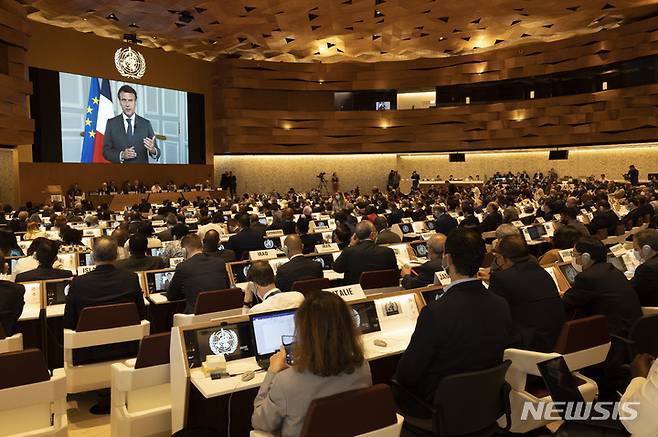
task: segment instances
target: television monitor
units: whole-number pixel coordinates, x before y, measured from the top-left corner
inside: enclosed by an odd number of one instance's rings
[[[399,226],[400,229],[403,234],[413,233],[414,232],[413,227],[411,223],[400,223]]]
[[[366,334],[379,331],[381,330],[380,323],[375,304],[373,301],[370,301],[351,305],[353,306],[351,307],[355,324],[359,329],[362,334]]]
[[[312,260],[321,264],[323,270],[333,270],[333,268],[335,260],[332,254],[324,254],[322,255],[317,255],[312,257],[311,260]]]
[[[81,266],[90,266],[94,264],[93,259],[93,255],[90,253],[78,253],[78,265]]]
[[[158,272],[147,272],[147,284],[149,293],[160,293],[166,291],[174,275],[175,271],[173,270],[169,270]]]
[[[232,324],[228,324],[216,327],[206,328],[202,328],[185,332],[185,339],[188,361],[190,368],[199,368],[208,355],[224,355],[225,359],[228,361],[254,356],[252,345],[252,331],[248,321]]]
[[[203,95],[184,91],[122,81],[30,67],[29,76],[34,88],[30,101],[31,115],[35,122],[35,139],[33,149],[34,162],[97,163],[196,164],[205,163],[205,112]],[[131,115],[130,127],[122,114]]]
[[[410,244],[411,247],[415,254],[417,258],[422,258],[427,257],[428,252],[427,243],[425,242],[415,242]]]
[[[52,305],[63,304],[65,303],[65,299],[68,294],[70,284],[70,280],[58,280],[56,281],[45,281],[46,299],[46,305]]]
[[[248,282],[248,273],[251,266],[250,261],[245,263],[236,263],[231,266],[233,274],[235,279],[235,283],[241,283]]]

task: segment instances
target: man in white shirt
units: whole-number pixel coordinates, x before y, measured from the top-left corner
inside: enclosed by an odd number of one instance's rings
[[[256,261],[252,265],[247,276],[250,282],[245,292],[244,301],[244,308],[246,313],[258,313],[281,310],[299,307],[305,298],[301,293],[293,291],[283,292],[275,287],[275,279],[273,270],[267,261]]]
[[[633,437],[653,437],[658,435],[658,417],[655,412],[658,412],[658,360],[648,354],[639,354],[634,360],[631,365],[631,374],[633,378],[619,402],[623,403],[634,403],[631,408],[637,412],[637,418],[630,420],[622,420],[626,417],[629,417],[628,408],[620,408],[621,424],[631,433]]]

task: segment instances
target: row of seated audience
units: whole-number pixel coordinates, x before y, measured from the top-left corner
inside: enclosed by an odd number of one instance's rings
[[[492,367],[500,363],[507,347],[550,352],[562,325],[577,310],[582,315],[605,314],[611,335],[624,336],[641,314],[640,306],[658,306],[658,232],[652,207],[646,200],[626,199],[628,214],[619,221],[607,198],[614,186],[603,187],[594,181],[574,182],[571,190],[564,189],[553,180],[540,179],[531,183],[521,176],[519,184],[509,180],[505,186],[488,181],[483,188],[453,189],[453,193],[416,192],[409,196],[372,190],[374,195],[354,197],[355,204],[333,213],[338,226],[332,236],[342,249],[333,270],[344,274],[346,283],[357,283],[363,271],[398,269],[394,251],[382,244],[398,241],[389,227],[406,216],[421,220],[432,211],[437,233],[428,240],[428,261],[419,267],[401,269],[401,284],[408,289],[434,283],[434,272],[446,270],[452,283],[421,311],[410,344],[397,365],[395,393],[400,410],[410,417],[430,417],[426,405],[431,403],[439,382],[447,375]],[[186,312],[192,312],[199,291],[227,288],[230,284],[226,268],[225,250],[231,250],[237,260],[249,251],[261,249],[265,229],[282,229],[287,236],[283,248],[291,261],[279,267],[276,276],[267,262],[253,262],[248,277],[251,283],[243,299],[248,312],[300,307],[296,315],[298,330],[293,369],[287,369],[284,350],[272,357],[270,369],[256,399],[253,420],[254,428],[297,436],[311,399],[371,384],[371,378],[348,308],[341,299],[323,292],[306,297],[290,289],[296,280],[321,277],[322,271],[302,254],[311,252],[319,236],[308,233],[308,220],[319,198],[322,212],[331,210],[331,203],[312,193],[306,195],[288,194],[288,206],[280,211],[269,196],[249,197],[231,208],[236,217],[223,221],[224,216],[205,211],[197,233],[192,233],[176,210],[167,227],[177,252],[187,259],[178,265],[166,295],[170,300],[186,299]],[[136,271],[164,265],[160,258],[147,256],[147,249],[158,241],[149,222],[134,210],[112,236],[97,238],[92,252],[97,269],[73,279],[65,307],[64,326],[74,329],[80,309],[92,305],[135,301],[142,319],[146,314]],[[573,265],[578,273],[571,288],[561,297],[551,276],[540,266],[556,255],[549,250],[537,260],[516,226],[499,209],[516,208],[513,201],[534,198],[531,187],[551,193],[540,199],[536,216],[550,220],[557,212],[562,216],[552,241],[554,251],[573,247]],[[640,265],[631,281],[607,261],[607,250],[600,237],[617,233],[619,225],[625,222],[631,226],[646,223],[651,227],[634,234],[633,243]],[[630,383],[622,365],[631,362],[624,346],[615,340],[598,379],[601,399],[614,399]],[[634,379],[624,397],[656,402],[648,388],[656,384],[658,369],[651,357],[641,356],[633,360],[632,375],[650,379]],[[38,267],[25,273],[29,279],[52,273],[59,244],[44,238],[33,253]],[[4,280],[0,285],[0,311],[19,311],[11,296],[20,295],[22,286]],[[481,232],[495,232],[494,258],[489,274],[480,271],[487,251]],[[261,202],[260,211],[281,213],[269,228],[246,208]],[[598,211],[587,227],[577,220],[579,207],[597,205]],[[635,424],[642,430],[658,430],[655,417],[641,417]],[[221,235],[232,232],[224,249],[219,249]],[[54,216],[62,233],[71,228]],[[117,261],[127,240],[128,255]],[[200,229],[216,220],[222,227]],[[476,216],[476,209],[485,211],[482,223]],[[353,212],[358,209],[365,218],[359,222]],[[464,218],[460,221],[453,217],[455,211]],[[296,210],[301,214],[296,223],[293,216]],[[3,327],[12,333],[12,323]]]

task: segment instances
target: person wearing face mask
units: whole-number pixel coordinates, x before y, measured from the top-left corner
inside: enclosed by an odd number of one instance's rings
[[[530,254],[524,238],[519,234],[502,237],[496,248],[496,262],[500,269],[491,273],[489,291],[502,297],[508,302],[519,340],[519,347],[523,349],[544,352],[552,351],[565,319],[564,309],[556,286],[550,275],[544,270]],[[527,286],[532,283],[532,287]]]
[[[451,283],[438,300],[432,301],[421,310],[409,345],[399,361],[395,376],[394,393],[397,404],[404,416],[418,418],[431,418],[431,412],[414,399],[419,398],[432,405],[439,382],[448,375],[487,369],[498,365],[502,362],[504,350],[512,343],[512,321],[508,304],[503,298],[487,291],[477,276],[486,252],[484,241],[475,230],[458,228],[446,238],[443,263],[451,279]]]
[[[636,268],[634,276],[631,281],[631,284],[638,296],[642,306],[654,307],[658,307],[658,255],[658,230],[654,229],[645,229],[634,235],[633,243],[635,255],[642,263]]]
[[[283,249],[290,261],[278,267],[275,282],[277,288],[284,292],[290,291],[292,286],[295,281],[322,278],[323,276],[322,266],[318,262],[306,257],[302,254],[303,245],[299,236],[294,234],[286,237]]]
[[[251,284],[246,288],[244,298],[244,313],[257,313],[282,310],[286,309],[299,307],[304,300],[304,295],[295,291],[282,292],[275,284],[275,276],[272,268],[267,261],[257,261],[252,264],[247,277]]]
[[[202,241],[197,234],[187,234],[181,241],[181,245],[185,251],[185,261],[178,264],[167,291],[167,297],[169,301],[186,299],[185,313],[192,314],[195,308],[198,294],[203,291],[227,289],[229,284],[225,261],[220,257],[208,256],[203,253]]]
[[[629,329],[642,314],[637,294],[623,273],[607,262],[607,250],[601,241],[589,236],[578,240],[573,248],[572,265],[579,272],[575,277],[573,285],[562,297],[567,313],[571,314],[577,310],[585,316],[602,315],[607,317],[609,334],[627,338]],[[621,366],[629,361],[626,345],[613,338],[610,351],[603,366],[603,374],[599,379],[600,399],[609,400],[614,398],[616,391],[623,389],[625,382]]]

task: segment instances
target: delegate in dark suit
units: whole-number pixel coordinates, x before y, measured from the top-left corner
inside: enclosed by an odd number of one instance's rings
[[[521,348],[541,352],[547,352],[552,351],[562,326],[566,319],[563,305],[558,290],[551,276],[535,262],[527,261],[515,264],[504,270],[499,270],[491,273],[489,291],[503,297],[510,306],[511,315],[515,328],[515,332],[520,339]]]
[[[638,296],[642,306],[654,307],[658,307],[658,256],[654,256],[641,264],[636,268],[634,276],[631,281],[631,284]]]
[[[25,289],[23,285],[13,283],[9,281],[0,280],[0,323],[4,331],[6,336],[10,336],[14,334],[15,325],[21,315],[24,305],[24,299]]]
[[[319,263],[302,255],[298,255],[293,257],[290,261],[278,267],[276,274],[275,283],[277,288],[284,292],[291,291],[293,283],[296,281],[321,278],[323,277],[322,267]]]
[[[435,220],[435,229],[437,233],[443,234],[447,236],[453,229],[457,228],[458,224],[457,220],[453,217],[446,213],[445,213],[438,216]]]
[[[431,260],[419,266],[413,267],[413,271],[418,275],[411,274],[407,275],[402,278],[402,286],[406,289],[410,289],[424,287],[434,283],[435,272],[443,270],[442,261],[439,257],[439,259]]]
[[[103,157],[107,160],[114,163],[121,163],[120,152],[133,146],[137,156],[131,159],[125,159],[123,163],[148,163],[149,153],[144,144],[144,138],[151,138],[155,135],[153,129],[149,120],[134,114],[133,136],[128,136],[124,122],[124,115],[123,113],[108,120],[105,132],[103,150]],[[160,149],[154,141],[156,153],[150,156],[154,159],[159,159],[161,154]]]
[[[588,315],[605,315],[608,319],[608,327],[611,334],[626,336],[631,325],[641,316],[640,303],[636,293],[624,274],[608,263],[600,262],[593,265],[582,272],[576,275],[573,286],[563,296],[563,303],[568,311],[579,309],[583,311]]]
[[[340,273],[344,273],[346,284],[355,284],[359,283],[361,274],[366,271],[394,269],[397,269],[397,263],[394,251],[388,247],[376,245],[372,240],[362,240],[354,246],[346,248],[336,260],[334,264],[334,271]]]
[[[174,275],[167,291],[167,296],[168,300],[175,300],[186,299],[185,313],[190,314],[194,312],[198,294],[203,291],[220,290],[228,288],[229,283],[227,275],[226,265],[223,259],[218,257],[204,255],[203,253],[199,253],[177,265]]]
[[[376,244],[392,244],[401,243],[402,239],[399,235],[392,231],[388,229],[384,229],[377,234]]]
[[[241,230],[236,234],[230,237],[226,247],[235,252],[235,255],[238,260],[242,259],[245,252],[260,250],[264,250],[264,240],[262,234],[253,229],[246,227]]]
[[[395,378],[402,387],[431,404],[440,381],[446,376],[454,374],[485,369],[498,365],[502,362],[504,349],[511,343],[512,325],[509,308],[504,299],[487,291],[479,280],[468,280],[451,286],[437,301],[431,302],[421,310],[409,345],[399,361]],[[416,417],[427,417],[428,414],[401,395],[397,400],[403,412]]]
[[[21,273],[16,275],[15,282],[25,282],[45,280],[67,278],[74,276],[70,270],[45,267],[41,267]]]
[[[80,312],[86,307],[131,302],[135,303],[141,319],[145,319],[146,312],[143,295],[138,276],[133,273],[118,269],[114,266],[109,264],[97,265],[95,270],[74,278],[71,282],[69,292],[66,298],[63,326],[67,329],[76,329]]]
[[[138,256],[132,255],[128,258],[116,261],[115,265],[119,269],[135,272],[139,271],[156,270],[165,268],[166,266],[162,258],[158,256]]]

